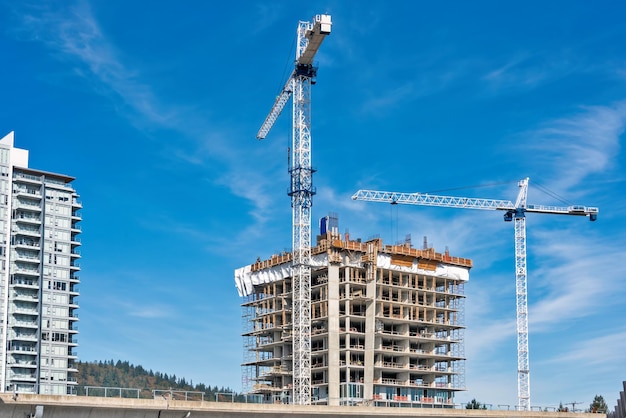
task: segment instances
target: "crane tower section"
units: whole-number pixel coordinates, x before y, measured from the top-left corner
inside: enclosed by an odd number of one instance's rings
[[[292,135],[292,148],[289,195],[291,199],[292,213],[292,249],[293,255],[291,268],[293,280],[293,403],[308,405],[311,401],[311,346],[310,342],[311,334],[310,284],[311,278],[311,215],[312,197],[315,193],[312,181],[313,169],[311,163],[311,87],[315,80],[317,69],[314,64],[313,60],[324,38],[330,33],[332,24],[330,15],[316,15],[312,22],[300,21],[298,25],[295,67],[258,132],[257,139],[264,139],[281,113],[289,98],[293,96]]]

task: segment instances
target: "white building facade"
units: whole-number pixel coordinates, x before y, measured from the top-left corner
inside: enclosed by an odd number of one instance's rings
[[[13,147],[14,135],[12,132],[0,140],[0,384],[0,392],[54,394],[75,394],[77,370],[75,366],[78,328],[77,303],[79,278],[80,214],[81,204],[77,201],[78,195],[71,184],[74,178],[68,176],[28,168],[28,151]]]

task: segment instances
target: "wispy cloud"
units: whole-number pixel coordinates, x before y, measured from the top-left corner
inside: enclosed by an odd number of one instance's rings
[[[135,70],[128,68],[119,57],[118,51],[107,39],[92,12],[89,3],[80,1],[57,9],[50,5],[32,6],[19,11],[24,22],[18,31],[24,37],[44,43],[58,59],[71,62],[75,65],[74,74],[87,78],[98,83],[99,92],[116,95],[124,104],[149,122],[165,127],[171,126],[171,120],[176,117],[172,109],[165,109],[155,97],[150,86],[140,81],[141,75]]]
[[[370,98],[362,104],[361,108],[364,113],[373,114],[377,114],[384,110],[388,111],[415,96],[413,83],[409,82],[391,89],[386,90],[381,92],[377,92],[376,96]]]
[[[539,260],[538,265],[533,273],[533,279],[536,286],[544,295],[541,300],[532,306],[531,317],[534,329],[538,331],[552,329],[558,323],[570,323],[577,319],[608,312],[612,306],[622,304],[621,297],[626,291],[626,284],[614,280],[615,277],[625,277],[626,269],[621,261],[621,254],[625,244],[618,237],[613,247],[603,245],[607,237],[596,238],[588,235],[584,236],[576,231],[555,231],[541,230],[534,232],[536,242],[534,248]]]
[[[553,183],[553,189],[573,193],[572,189],[588,176],[605,172],[613,168],[620,149],[620,138],[624,132],[626,124],[626,101],[621,101],[607,106],[594,106],[582,107],[580,113],[546,122],[541,128],[529,133],[530,141],[526,143],[528,155],[532,155],[532,159],[552,173]]]
[[[146,306],[142,307],[134,307],[128,310],[127,313],[130,316],[147,319],[170,318],[171,314],[169,307],[163,306]]]
[[[125,62],[123,52],[109,40],[97,20],[88,2],[79,1],[57,8],[49,5],[22,7],[15,13],[21,17],[21,25],[13,31],[22,40],[41,42],[46,45],[55,58],[73,67],[72,75],[88,80],[94,91],[115,103],[121,116],[126,118],[138,129],[148,133],[160,130],[169,130],[177,134],[178,140],[161,144],[164,158],[195,165],[207,164],[208,160],[219,159],[222,175],[212,180],[217,187],[228,187],[231,193],[249,201],[253,207],[250,212],[260,231],[273,207],[266,191],[271,187],[271,179],[276,177],[276,166],[271,164],[264,168],[254,166],[262,153],[275,151],[275,145],[259,147],[254,151],[243,154],[233,144],[233,137],[238,137],[237,133],[210,120],[203,109],[170,103],[155,93],[154,88],[139,68],[132,67]],[[276,20],[275,11],[260,6],[257,11],[261,15]],[[251,170],[263,171],[264,175],[252,176]]]
[[[531,54],[527,53],[518,53],[496,68],[491,70],[483,76],[483,80],[489,82],[496,88],[509,88],[513,86],[517,88],[524,87],[534,87],[547,78],[549,72],[530,64],[530,60]]]
[[[570,349],[560,353],[558,356],[545,360],[544,363],[568,363],[575,362],[602,368],[613,367],[620,364],[626,364],[626,352],[623,348],[626,341],[626,329],[619,329],[614,332],[606,335],[596,336],[591,336],[569,347]]]

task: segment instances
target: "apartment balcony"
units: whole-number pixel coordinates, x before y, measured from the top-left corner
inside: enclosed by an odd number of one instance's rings
[[[41,225],[41,217],[38,215],[31,213],[18,212],[13,218],[18,224],[20,223],[32,225]]]
[[[406,339],[407,337],[406,333],[404,332],[386,329],[381,329],[376,331],[377,334],[383,335],[388,339]]]
[[[8,361],[9,367],[14,368],[24,368],[28,369],[37,367],[37,363],[35,359],[25,360],[27,359],[15,359],[11,357],[9,357]]]
[[[72,339],[68,341],[68,345],[73,346],[78,346],[78,339],[76,338],[72,338]]]
[[[375,363],[375,367],[379,368],[386,369],[398,370],[407,369],[407,366],[400,362],[388,361],[380,361]]]
[[[72,207],[75,208],[81,208],[83,207],[82,202],[76,199],[73,199],[72,202]]]
[[[42,209],[40,201],[27,199],[19,199],[18,197],[14,203],[14,209],[29,211],[36,212],[41,212]]]
[[[40,237],[41,233],[41,231],[39,227],[26,228],[26,227],[21,226],[18,224],[16,228],[15,226],[13,232],[16,236],[39,237]]]
[[[37,342],[38,338],[37,334],[33,333],[17,333],[11,337],[13,341],[20,341]]]
[[[38,265],[41,261],[37,250],[37,252],[32,251],[28,252],[29,253],[17,251],[16,256],[16,261],[23,263],[24,263],[24,265],[32,266],[34,264]]]
[[[29,174],[14,171],[13,174],[13,181],[16,183],[39,184],[41,184],[41,177]]]
[[[376,350],[380,351],[395,352],[405,352],[406,350],[404,346],[392,344],[383,344],[376,348]]]
[[[18,238],[17,239],[13,241],[13,245],[17,248],[32,249],[39,249],[40,247],[40,242],[37,240],[30,240],[26,239]]]
[[[21,328],[38,329],[38,322],[36,321],[30,321],[16,320],[12,322],[10,322],[9,327],[17,328]]]
[[[30,199],[36,199],[41,200],[42,197],[41,192],[37,189],[38,190],[31,189],[24,187],[20,187],[22,188],[15,189],[13,192],[14,196],[23,197]]]
[[[35,277],[39,277],[40,275],[39,269],[32,269],[26,268],[19,266],[15,266],[15,268],[12,273],[18,273],[21,275]]]
[[[37,293],[25,292],[14,292],[13,295],[13,300],[26,302],[37,303],[39,302],[38,294]]]
[[[9,349],[10,354],[11,353],[20,354],[32,355],[36,356],[37,355],[37,351],[35,346],[33,345],[28,345],[16,344],[12,342],[11,343]]]
[[[456,342],[448,335],[432,332],[410,332],[408,337],[412,340],[419,341],[423,340],[424,341],[435,341]]]
[[[72,270],[76,270],[74,271],[80,270],[80,266],[79,263],[75,262],[69,265],[71,271]]]
[[[36,376],[34,372],[32,373],[10,373],[9,376],[9,380],[13,382],[19,381],[26,382],[36,382]]]
[[[360,329],[357,327],[351,327],[347,329],[344,327],[340,327],[339,330],[340,333],[347,333],[364,334],[365,332],[365,331]]]
[[[76,233],[81,233],[81,226],[75,223],[74,222],[71,226],[71,232]]]
[[[26,315],[37,316],[39,315],[38,310],[38,304],[33,302],[32,306],[28,306],[23,304],[18,305],[14,305],[12,309],[11,308],[11,313],[16,314]]]
[[[38,289],[39,287],[38,280],[28,279],[20,277],[13,277],[11,280],[11,286],[15,288]]]
[[[344,344],[340,344],[340,350],[363,351],[365,350],[364,345],[364,344],[360,342],[352,342],[347,346]]]
[[[400,379],[390,378],[380,378],[378,379],[374,379],[373,383],[375,384],[390,385],[395,386],[404,385],[404,381],[398,380]]]

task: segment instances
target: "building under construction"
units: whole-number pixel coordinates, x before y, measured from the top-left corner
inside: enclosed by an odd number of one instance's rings
[[[437,252],[424,243],[423,249],[413,248],[409,242],[399,245],[384,245],[380,237],[363,242],[338,233],[337,216],[322,218],[316,245],[311,248],[311,396],[313,404],[340,405],[368,404],[378,406],[431,407],[453,407],[455,393],[464,389],[464,284],[468,280],[473,261]],[[292,300],[291,253],[286,252],[235,270],[235,283],[242,298],[244,350],[243,377],[244,390],[266,403],[290,403],[292,398]]]

